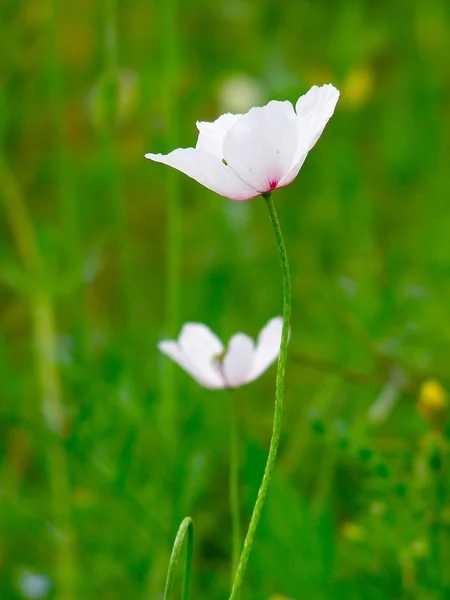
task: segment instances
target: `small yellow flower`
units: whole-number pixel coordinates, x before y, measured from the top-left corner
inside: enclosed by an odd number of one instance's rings
[[[429,379],[422,383],[417,401],[417,407],[419,412],[424,419],[428,421],[434,421],[443,417],[447,411],[449,404],[448,395],[446,391],[436,379]]]
[[[341,531],[343,537],[352,542],[360,542],[366,538],[366,530],[362,527],[356,523],[350,521],[343,524]]]
[[[342,103],[352,109],[357,109],[365,104],[372,94],[374,85],[372,70],[366,66],[356,66],[350,70],[342,86]]]

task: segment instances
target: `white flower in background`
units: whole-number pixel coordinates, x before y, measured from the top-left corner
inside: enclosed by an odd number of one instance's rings
[[[196,122],[199,133],[196,148],[177,149],[166,155],[148,153],[144,157],[175,168],[216,193],[234,200],[247,200],[285,186],[293,181],[303,164],[309,151],[313,148],[328,121],[332,116],[339,97],[339,91],[330,84],[320,87],[314,86],[303,96],[298,99],[295,109],[289,101],[272,101],[263,107],[254,107],[244,114],[224,114],[213,122]]]
[[[206,326],[200,323],[186,323],[183,327],[177,341],[163,341],[158,344],[160,351],[170,357],[204,387],[212,389],[235,388],[255,380],[275,361],[279,354],[283,321],[281,317],[277,317],[269,321],[261,331],[256,342],[244,333],[237,333],[230,340],[226,350],[218,337]]]
[[[28,570],[23,570],[19,578],[19,585],[21,593],[25,598],[36,599],[45,598],[50,593],[51,587],[51,582],[49,577],[45,574],[34,573]]]
[[[222,83],[219,93],[220,108],[225,111],[235,111],[237,112],[246,111],[253,106],[258,105],[262,99],[262,90],[260,84],[254,79],[244,74],[231,76]]]

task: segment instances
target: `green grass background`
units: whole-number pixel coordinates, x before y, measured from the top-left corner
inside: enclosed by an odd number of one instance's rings
[[[113,1],[1,0],[0,15],[0,599],[24,598],[23,573],[47,574],[52,584],[47,597],[59,599],[161,599],[172,541],[182,517],[192,515],[195,529],[192,599],[226,599],[230,586],[227,394],[204,390],[156,350],[159,339],[176,336],[185,321],[203,321],[225,340],[238,330],[255,336],[269,319],[281,313],[281,280],[274,238],[262,199],[239,203],[220,198],[177,172],[145,160],[143,154],[196,144],[195,120],[211,120],[245,100],[238,84],[248,77],[259,105],[273,99],[294,101],[312,85],[333,82],[342,92],[337,110],[295,182],[274,195],[290,259],[293,288],[292,333],[286,378],[285,417],[278,463],[241,597],[251,600],[285,597],[301,600],[444,600],[450,597],[450,513],[447,428],[443,414],[437,424],[421,417],[416,407],[420,384],[431,377],[450,387],[450,14],[446,0],[380,1],[326,0],[217,0]],[[241,460],[242,523],[247,525],[267,456],[274,397],[274,366],[259,380],[237,391]],[[372,419],[373,407],[396,399],[382,420]],[[237,92],[224,94],[237,77]]]

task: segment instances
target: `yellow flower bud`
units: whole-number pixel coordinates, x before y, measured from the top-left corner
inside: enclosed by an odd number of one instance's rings
[[[366,530],[362,527],[356,523],[350,521],[343,524],[341,531],[343,537],[350,541],[355,542],[359,542],[365,539],[366,535]]]
[[[351,70],[350,70],[342,86],[342,103],[349,107],[351,109],[358,109],[366,103],[372,94],[374,86],[374,79],[372,71],[366,66],[356,66]]]
[[[437,380],[429,379],[422,383],[417,401],[417,407],[420,414],[425,420],[430,421],[442,420],[446,413],[449,405],[448,396],[446,391]]]

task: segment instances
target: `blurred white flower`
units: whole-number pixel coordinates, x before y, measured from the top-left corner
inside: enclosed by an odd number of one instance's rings
[[[212,389],[235,388],[255,380],[275,361],[279,354],[283,321],[281,317],[277,317],[269,321],[261,331],[256,342],[244,333],[237,333],[230,340],[226,350],[218,337],[206,326],[200,323],[186,323],[183,327],[177,341],[163,341],[158,344],[159,350],[171,358],[205,388]]]
[[[246,75],[234,75],[225,80],[220,89],[219,95],[220,107],[223,111],[241,112],[249,110],[253,106],[257,105],[261,102],[262,94],[262,90],[260,84],[254,79]]]
[[[50,579],[47,575],[43,574],[34,573],[25,569],[20,575],[19,580],[19,587],[24,598],[38,599],[46,597],[49,593],[51,588],[51,583]]]
[[[289,101],[272,101],[263,107],[254,107],[244,114],[224,114],[213,122],[196,122],[199,133],[196,148],[177,149],[166,155],[148,153],[144,157],[175,168],[216,193],[234,200],[247,200],[285,186],[293,181],[333,113],[339,97],[339,91],[330,84],[320,87],[314,86],[303,96],[298,99],[295,110]]]

